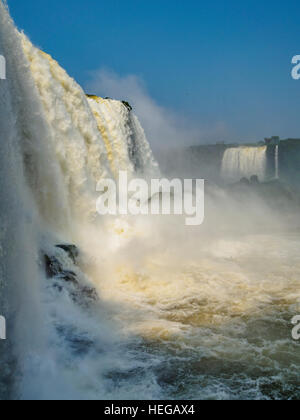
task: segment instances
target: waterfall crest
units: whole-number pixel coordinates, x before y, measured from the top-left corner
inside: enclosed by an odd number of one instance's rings
[[[119,171],[127,171],[129,175],[140,174],[144,176],[158,175],[159,172],[158,165],[154,158],[143,129],[140,124],[138,119],[127,105],[120,101],[109,99],[104,99],[100,97],[88,95],[88,101],[98,125],[99,130],[105,145],[107,157],[110,165],[110,168],[115,178],[118,178]]]

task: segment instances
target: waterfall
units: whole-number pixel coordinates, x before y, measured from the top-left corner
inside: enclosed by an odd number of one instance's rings
[[[126,171],[130,174],[135,174],[139,173],[145,176],[151,176],[158,175],[158,166],[154,158],[143,129],[138,119],[132,111],[122,102],[110,99],[105,99],[95,96],[88,95],[88,101],[98,125],[98,127],[105,145],[107,155],[112,173],[117,179],[119,171]]]
[[[227,182],[235,182],[239,181],[243,177],[249,178],[254,175],[258,176],[260,181],[264,181],[266,176],[267,160],[267,146],[257,147],[246,147],[241,147],[228,148],[225,152],[223,158],[221,172],[222,178]]]
[[[275,179],[279,179],[279,145],[276,145],[275,150]]]
[[[40,325],[43,315],[40,305],[39,293],[40,279],[37,259],[39,244],[39,230],[40,220],[32,195],[32,190],[25,178],[25,162],[29,153],[29,143],[35,143],[34,150],[40,157],[40,162],[35,161],[36,171],[47,162],[43,159],[48,140],[46,125],[40,115],[42,109],[29,68],[28,62],[24,55],[20,37],[4,5],[0,1],[0,54],[6,57],[7,73],[7,80],[0,80],[0,121],[1,143],[0,166],[0,192],[1,196],[0,205],[1,216],[0,243],[0,299],[1,315],[5,315],[8,327],[7,341],[1,348],[0,355],[1,359],[0,380],[0,399],[12,393],[12,377],[17,375],[23,359],[31,352],[33,343],[42,349],[44,345],[43,337],[35,332],[41,331]],[[45,140],[44,147],[39,143],[42,135]],[[48,181],[49,189],[53,178],[49,177]],[[49,175],[47,171],[48,162],[45,168],[45,176]],[[49,153],[47,161],[52,160]]]
[[[103,257],[110,241],[104,241],[105,227],[113,230],[114,237],[124,231],[123,220],[117,221],[117,227],[113,227],[96,213],[97,183],[104,178],[117,179],[119,170],[126,170],[129,176],[159,174],[159,169],[140,123],[132,111],[123,102],[87,97],[82,89],[59,65],[54,59],[34,46],[26,36],[17,30],[4,3],[0,0],[0,54],[6,58],[7,80],[0,80],[0,122],[1,134],[0,175],[1,210],[0,243],[0,315],[5,315],[9,326],[7,343],[1,348],[0,399],[12,392],[20,398],[45,397],[60,398],[59,382],[65,397],[82,396],[73,388],[77,369],[68,360],[67,337],[79,329],[81,335],[89,335],[107,349],[107,357],[118,351],[111,327],[107,328],[102,315],[95,319],[87,312],[64,297],[48,290],[46,275],[42,269],[41,251],[54,253],[54,245],[60,242],[76,244],[84,253],[85,246],[99,258],[100,250]],[[59,253],[56,258],[85,285],[90,282],[76,265]],[[123,353],[115,356],[115,361],[125,357]],[[16,385],[12,378],[22,378]],[[97,362],[97,369],[101,378],[101,368]],[[97,323],[97,333],[92,331]],[[105,354],[102,361],[105,368]]]
[[[95,216],[96,184],[100,179],[112,177],[116,179],[120,170],[125,170],[133,176],[138,166],[144,174],[158,169],[145,135],[141,136],[140,131],[135,125],[136,117],[122,102],[92,97],[87,98],[80,86],[72,79],[66,73],[53,58],[34,47],[26,37],[21,35],[23,49],[30,65],[30,70],[40,97],[43,109],[43,114],[48,130],[48,138],[47,145],[54,158],[54,163],[58,177],[54,183],[61,188],[60,194],[61,198],[60,204],[64,209],[65,218],[77,217],[92,220]],[[48,220],[57,212],[48,208],[53,201],[48,194],[37,198]],[[31,160],[29,171],[31,180],[36,178],[36,174],[32,174],[33,166],[35,171],[36,167],[32,161],[32,152],[27,160]],[[140,154],[149,158],[145,161],[138,162]],[[58,202],[56,193],[53,202]],[[53,224],[57,225],[57,215]],[[68,221],[64,220],[62,225],[66,225]]]

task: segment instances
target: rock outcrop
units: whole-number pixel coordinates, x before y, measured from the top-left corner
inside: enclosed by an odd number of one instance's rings
[[[74,272],[65,266],[64,259],[60,259],[58,255],[49,255],[49,253],[43,253],[44,268],[47,278],[52,281],[52,286],[60,292],[67,290],[73,300],[80,304],[85,299],[93,300],[94,301],[98,299],[97,291],[91,286],[87,284],[82,284],[78,278],[78,276],[75,271],[77,260],[79,256],[79,249],[74,245],[59,244],[55,248],[62,250],[74,266]]]

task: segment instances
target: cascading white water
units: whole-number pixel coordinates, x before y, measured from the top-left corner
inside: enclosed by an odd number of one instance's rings
[[[276,145],[275,150],[275,179],[279,179],[279,145]]]
[[[1,356],[0,383],[0,398],[7,394],[11,396],[13,387],[15,397],[16,392],[12,377],[16,377],[27,356],[31,353],[34,346],[42,352],[47,349],[42,333],[44,312],[41,306],[40,291],[41,282],[37,261],[38,257],[40,234],[40,217],[34,202],[31,190],[25,178],[25,168],[24,163],[30,147],[34,143],[32,150],[39,159],[35,161],[37,174],[40,167],[44,165],[44,173],[48,178],[49,189],[54,178],[50,174],[55,174],[55,169],[49,171],[49,161],[52,157],[47,148],[47,143],[40,140],[47,139],[47,127],[44,121],[40,116],[42,109],[37,91],[29,69],[28,62],[24,55],[20,37],[13,24],[2,2],[0,2],[0,53],[5,56],[7,68],[7,79],[0,82],[0,90],[1,174],[1,227],[0,244],[1,286],[0,297],[1,311],[6,317],[8,325],[8,340],[5,344],[4,352]]]
[[[55,252],[53,245],[59,242],[72,242],[84,248],[86,238],[93,234],[103,248],[102,227],[104,223],[96,212],[97,182],[104,178],[117,178],[118,170],[127,170],[129,175],[158,173],[158,168],[139,122],[132,112],[121,102],[88,99],[83,91],[51,57],[33,46],[26,36],[17,31],[4,4],[0,0],[0,53],[7,58],[7,80],[0,81],[1,161],[1,244],[0,263],[1,267],[0,296],[1,311],[12,324],[6,349],[0,351],[1,363],[6,363],[0,374],[0,399],[13,392],[14,397],[27,398],[82,398],[81,394],[77,394],[78,381],[69,379],[77,370],[66,361],[61,364],[68,354],[67,341],[60,342],[62,328],[71,331],[80,330],[79,336],[87,333],[111,354],[115,353],[115,361],[125,357],[118,354],[118,346],[112,333],[113,327],[107,329],[103,314],[86,323],[89,316],[67,299],[48,291],[45,274],[41,268],[40,252]],[[78,268],[62,254],[58,254],[56,258],[78,276],[83,285],[88,281]],[[102,325],[96,333],[91,332],[100,317]],[[108,368],[111,363],[103,353],[103,361]],[[13,382],[12,377],[22,377],[17,386]],[[57,385],[57,374],[63,391],[62,395]],[[105,390],[97,389],[101,396],[105,394]],[[80,372],[80,361],[73,362],[79,364],[76,369]],[[99,379],[103,375],[98,365]],[[13,341],[13,351],[8,350]],[[16,374],[12,375],[11,363]]]
[[[127,170],[130,177],[134,174],[137,166],[145,173],[158,169],[145,136],[140,136],[140,131],[135,128],[134,124],[136,117],[119,101],[86,98],[84,92],[50,56],[35,48],[23,34],[22,36],[23,49],[30,64],[31,72],[39,92],[43,104],[45,120],[47,121],[49,132],[49,146],[55,157],[59,179],[56,183],[64,189],[61,193],[61,213],[69,217],[80,217],[81,223],[83,215],[89,220],[95,216],[96,185],[101,179],[111,177],[117,179],[119,170]],[[58,212],[49,210],[49,197],[41,196],[39,201],[48,219]],[[140,156],[147,157],[146,161],[139,160]],[[57,227],[56,215],[54,223]],[[56,195],[54,202],[58,202]]]
[[[106,151],[110,165],[111,171],[117,179],[120,171],[127,171],[129,176],[140,173],[144,176],[157,176],[159,172],[157,163],[154,159],[143,129],[134,113],[130,111],[126,105],[122,102],[110,99],[105,99],[98,97],[89,95],[88,101],[95,117],[106,148]]]
[[[249,178],[254,175],[258,176],[260,181],[264,181],[266,176],[267,160],[267,154],[266,156],[267,149],[266,145],[261,147],[240,147],[228,148],[225,152],[223,157],[221,173],[223,179],[227,182],[235,182],[239,180],[244,177]]]

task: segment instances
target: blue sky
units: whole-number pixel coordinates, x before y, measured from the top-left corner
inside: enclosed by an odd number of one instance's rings
[[[97,83],[91,83],[92,73],[102,69],[115,73],[117,79],[125,81],[128,75],[135,75],[138,85],[153,102],[169,112],[175,120],[177,115],[185,119],[185,124],[199,130],[199,142],[211,142],[216,140],[239,141],[259,140],[265,136],[300,137],[300,82],[291,78],[291,58],[300,53],[300,2],[292,0],[254,1],[217,0],[213,2],[197,0],[87,0],[8,0],[11,13],[18,27],[24,30],[34,43],[48,52],[83,86],[92,86],[97,90]],[[111,90],[105,91],[103,79],[97,92],[90,92],[110,96]],[[120,88],[120,96],[125,94]]]

